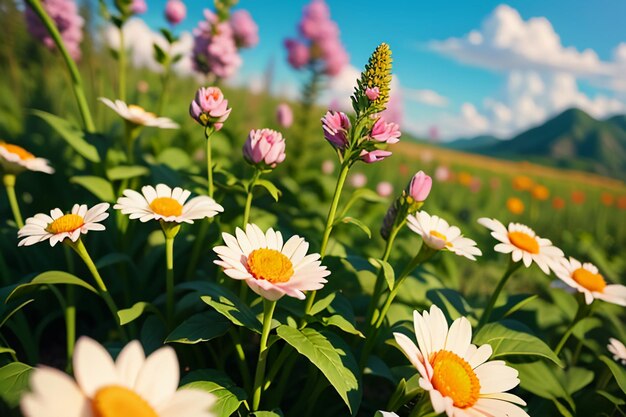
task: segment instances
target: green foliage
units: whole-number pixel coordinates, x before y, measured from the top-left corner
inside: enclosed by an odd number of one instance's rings
[[[8,405],[13,406],[17,405],[23,392],[27,390],[28,386],[29,375],[33,368],[31,366],[18,362],[13,362],[0,368],[0,396]]]
[[[211,408],[217,417],[229,417],[238,409],[241,404],[247,397],[245,391],[240,388],[225,374],[219,371],[210,369],[204,369],[191,372],[181,379],[181,388],[193,388],[209,392],[217,397],[217,403]]]

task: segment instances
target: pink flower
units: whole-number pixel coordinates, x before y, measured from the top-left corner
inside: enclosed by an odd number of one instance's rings
[[[186,6],[182,1],[178,0],[168,0],[168,1],[165,7],[165,16],[168,22],[172,25],[176,25],[186,18]]]
[[[259,42],[258,27],[252,18],[249,12],[245,10],[237,10],[231,14],[230,23],[237,46],[247,48],[255,46]]]
[[[350,184],[355,188],[360,188],[364,187],[367,183],[367,178],[364,174],[360,173],[354,173],[350,178]]]
[[[386,197],[390,196],[393,192],[393,186],[391,183],[384,181],[377,183],[376,191],[378,195],[382,197]]]
[[[452,172],[450,170],[447,166],[441,165],[436,168],[435,173],[435,179],[440,182],[444,182],[450,180],[452,176]]]
[[[242,63],[241,58],[238,53],[237,46],[234,39],[232,29],[228,22],[220,22],[215,14],[208,10],[204,11],[205,21],[200,22],[193,32],[194,38],[194,43],[192,51],[192,56],[194,68],[198,71],[207,74],[211,73],[221,78],[227,78],[233,75]]]
[[[293,113],[289,105],[285,103],[280,103],[277,109],[276,115],[278,124],[282,127],[288,128],[292,125],[293,121]]]
[[[329,141],[335,148],[344,149],[348,144],[348,130],[352,127],[348,117],[345,113],[341,112],[328,111],[325,116],[321,119],[323,127],[325,139]]]
[[[148,8],[146,3],[145,0],[133,0],[132,3],[131,8],[131,12],[134,14],[142,14],[146,12]]]
[[[375,150],[371,151],[361,150],[360,157],[364,162],[369,163],[374,163],[380,161],[393,154],[389,151],[381,150]]]
[[[374,101],[375,100],[379,97],[380,93],[379,87],[372,87],[374,88],[367,87],[365,93],[366,95],[370,101]]]
[[[262,168],[275,168],[279,163],[283,162],[286,156],[285,151],[285,140],[280,132],[269,129],[261,129],[257,130],[251,130],[245,143],[243,149],[244,158],[251,164],[259,166]]]
[[[322,168],[322,173],[327,174],[332,174],[335,168],[335,165],[333,161],[331,160],[325,160],[322,164],[321,170]]]
[[[294,69],[298,69],[302,68],[308,64],[310,59],[310,56],[308,47],[299,41],[291,39],[286,39],[284,44],[287,49],[288,55],[288,62]]]
[[[191,102],[189,110],[190,116],[200,124],[204,126],[212,126],[216,131],[221,129],[224,123],[229,116],[232,109],[228,107],[228,100],[225,99],[221,90],[217,87],[210,87],[206,88],[200,88],[197,92],[193,101]]]
[[[82,28],[84,24],[84,20],[79,14],[77,4],[72,0],[44,0],[41,2],[44,9],[54,22],[71,57],[76,60],[81,59],[81,53],[80,44],[83,37]],[[35,13],[30,7],[26,7],[25,13],[28,29],[33,36],[42,41],[48,49],[54,50],[56,46],[48,31]]]
[[[399,142],[399,138],[401,134],[400,130],[398,125],[394,123],[386,123],[381,116],[376,122],[372,128],[371,137],[378,142],[382,142],[391,144]]]
[[[425,201],[429,194],[431,190],[432,186],[432,178],[424,173],[423,171],[420,171],[414,175],[409,184],[407,192],[414,200],[420,202]]]

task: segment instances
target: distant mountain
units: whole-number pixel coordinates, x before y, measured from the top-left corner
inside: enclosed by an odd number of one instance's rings
[[[494,136],[488,135],[482,135],[477,137],[469,138],[463,138],[455,140],[442,144],[447,148],[464,151],[472,151],[481,148],[489,147],[501,141],[501,139]]]
[[[479,146],[464,148],[468,151],[506,159],[525,160],[566,168],[584,170],[622,179],[626,178],[626,115],[615,116],[605,120],[597,120],[580,109],[569,109],[540,125],[521,133],[509,140],[503,140]]]

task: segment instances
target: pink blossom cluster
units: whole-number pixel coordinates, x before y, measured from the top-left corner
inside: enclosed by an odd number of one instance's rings
[[[209,10],[204,11],[205,20],[200,22],[193,32],[194,38],[194,45],[192,50],[194,67],[198,72],[206,74],[210,73],[220,78],[227,78],[233,75],[242,63],[238,48],[248,48],[258,44],[258,27],[248,12],[244,10],[240,10],[233,12],[229,21],[220,21],[217,15]]]
[[[42,6],[54,22],[71,57],[76,60],[79,60],[81,56],[80,44],[83,37],[82,29],[84,25],[84,20],[79,14],[77,4],[72,0],[42,0]],[[28,28],[31,34],[36,38],[41,40],[47,48],[51,50],[55,48],[55,43],[43,23],[30,7],[26,7],[25,14]]]
[[[330,76],[338,75],[349,61],[349,57],[339,38],[339,29],[336,23],[330,19],[330,11],[324,0],[314,0],[305,7],[302,18],[299,24],[300,39],[286,39],[284,43],[288,53],[288,62],[294,69],[300,69],[310,65],[320,65],[323,72]]]

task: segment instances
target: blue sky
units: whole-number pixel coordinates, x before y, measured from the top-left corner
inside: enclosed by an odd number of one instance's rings
[[[568,107],[579,106],[597,117],[626,112],[626,30],[622,17],[626,16],[626,2],[621,0],[521,0],[504,3],[497,1],[453,1],[439,2],[404,0],[394,2],[327,0],[333,18],[338,24],[353,67],[361,68],[376,45],[383,41],[391,45],[394,56],[394,73],[398,76],[404,107],[403,128],[424,136],[433,125],[447,138],[492,133],[506,137],[538,123]],[[242,84],[258,78],[270,61],[274,61],[277,76],[284,88],[293,90],[301,80],[287,65],[282,40],[294,35],[306,0],[241,0],[237,8],[247,8],[259,26],[260,43],[254,48],[243,52],[244,63],[236,79]],[[201,10],[213,2],[187,0],[188,15],[177,31],[190,31],[202,17]],[[166,0],[149,0],[149,12],[142,16],[153,29],[166,25],[161,14]]]

